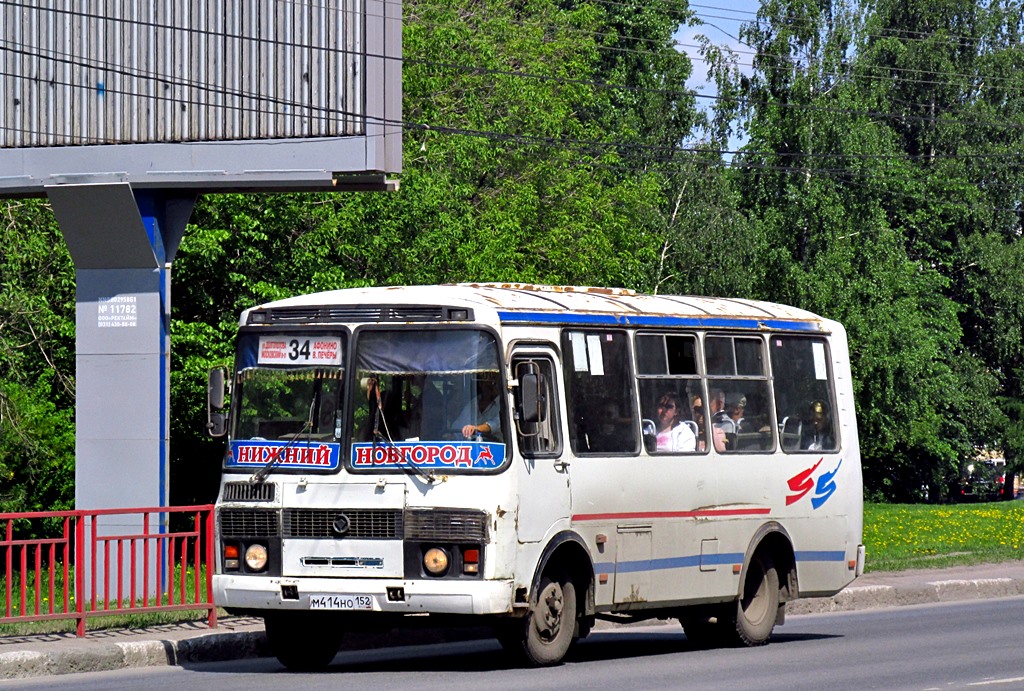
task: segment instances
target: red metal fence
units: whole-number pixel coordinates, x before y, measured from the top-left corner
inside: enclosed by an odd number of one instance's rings
[[[78,637],[85,635],[86,621],[91,617],[177,610],[206,610],[209,627],[216,627],[216,609],[212,599],[213,551],[213,505],[17,513],[0,513],[0,562],[3,568],[3,603],[0,623],[36,621],[55,619],[75,619]],[[18,539],[19,534],[57,534],[58,537]],[[186,526],[177,530],[168,526]]]

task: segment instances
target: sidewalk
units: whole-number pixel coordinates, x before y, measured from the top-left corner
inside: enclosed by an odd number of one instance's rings
[[[175,665],[269,656],[262,620],[255,618],[225,617],[214,630],[199,621],[141,629],[92,631],[80,640],[72,634],[50,634],[0,637],[0,679],[25,678],[136,667]],[[1024,594],[1024,560],[968,567],[888,573],[871,573],[861,577],[835,597],[798,600],[787,605],[787,615],[860,610],[919,604],[1015,596]],[[461,640],[484,635],[481,630],[425,630],[398,631],[361,638],[358,644],[346,643],[342,649],[370,648]],[[599,622],[597,630],[616,626]]]

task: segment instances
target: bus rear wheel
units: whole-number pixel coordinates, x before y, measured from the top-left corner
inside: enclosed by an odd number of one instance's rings
[[[780,601],[780,590],[778,573],[773,560],[767,555],[758,553],[754,555],[747,567],[742,594],[730,611],[730,615],[726,623],[726,630],[732,642],[742,646],[758,646],[766,644],[769,640],[779,613]]]
[[[272,653],[288,670],[305,672],[319,671],[327,667],[337,654],[341,644],[342,634],[337,621],[308,612],[280,612],[266,615],[264,621],[268,643]]]
[[[567,574],[560,572],[547,573],[542,577],[529,614],[524,618],[499,630],[498,638],[504,648],[522,659],[531,666],[548,666],[560,663],[572,644],[576,633],[577,605],[575,586]]]

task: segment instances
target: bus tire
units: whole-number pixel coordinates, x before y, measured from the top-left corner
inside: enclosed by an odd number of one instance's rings
[[[575,633],[577,610],[574,584],[567,574],[558,573],[552,576],[546,574],[541,580],[531,612],[527,619],[526,634],[524,638],[524,651],[530,664],[538,666],[554,665],[562,661],[572,642]]]
[[[341,644],[342,636],[337,620],[330,620],[310,613],[296,612],[270,613],[264,617],[267,640],[271,651],[281,664],[291,671],[302,672],[320,671],[327,667],[337,654]]]
[[[510,626],[499,629],[498,638],[504,648],[531,666],[548,666],[561,663],[575,638],[577,613],[576,590],[571,578],[563,572],[546,572],[541,579],[528,615]]]
[[[780,605],[780,590],[778,574],[773,560],[767,554],[755,553],[746,570],[743,591],[732,610],[727,629],[733,644],[750,647],[764,645],[769,641],[777,618]]]

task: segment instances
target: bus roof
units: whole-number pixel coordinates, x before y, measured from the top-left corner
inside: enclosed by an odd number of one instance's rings
[[[805,310],[769,302],[731,298],[640,294],[628,289],[572,286],[555,286],[509,283],[466,283],[450,285],[353,288],[298,296],[265,304],[242,313],[242,325],[247,324],[247,314],[254,310],[273,310],[355,305],[440,305],[493,311],[503,324],[572,324],[587,325],[684,326],[717,328],[776,328],[805,331],[827,331],[829,321]]]

